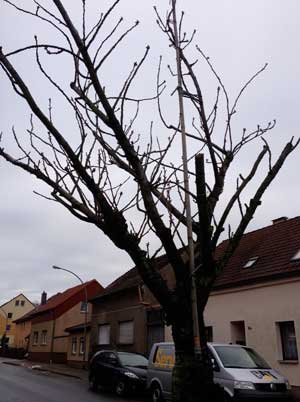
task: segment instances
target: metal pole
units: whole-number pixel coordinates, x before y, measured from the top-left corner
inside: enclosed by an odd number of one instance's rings
[[[174,31],[176,54],[177,69],[178,89],[178,95],[180,119],[180,124],[182,143],[182,156],[184,176],[185,200],[187,227],[188,250],[189,260],[189,268],[191,276],[191,297],[193,321],[194,341],[194,346],[195,350],[199,350],[200,346],[199,331],[198,320],[196,287],[194,275],[194,246],[192,224],[191,208],[190,199],[187,154],[186,132],[185,123],[185,116],[183,98],[183,89],[180,50],[179,35],[178,31],[176,9],[176,0],[172,0],[172,8]]]
[[[87,357],[86,354],[87,347],[86,343],[87,339],[87,321],[88,307],[88,303],[87,290],[85,285],[84,289],[85,299],[85,313],[84,332],[84,339],[83,362],[84,366],[82,367],[85,367],[86,357]],[[68,269],[60,267],[53,265],[52,268],[55,269],[65,271],[71,274],[77,278],[80,282],[82,284],[84,284],[83,280],[75,273],[72,271]]]

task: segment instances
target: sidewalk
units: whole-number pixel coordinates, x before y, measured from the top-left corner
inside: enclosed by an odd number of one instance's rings
[[[5,364],[23,367],[28,369],[48,372],[64,376],[69,377],[80,379],[84,381],[88,381],[88,371],[84,369],[78,368],[73,368],[68,366],[64,364],[52,364],[32,362],[27,360],[21,360],[6,358],[0,358],[0,363]]]

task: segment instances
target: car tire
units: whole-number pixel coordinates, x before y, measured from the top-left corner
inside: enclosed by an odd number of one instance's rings
[[[89,377],[89,388],[91,391],[96,392],[98,389],[98,383],[96,377],[97,376],[93,373],[91,373]]]
[[[158,384],[153,384],[151,387],[151,398],[152,402],[163,402],[164,400],[161,388]]]
[[[126,395],[126,386],[124,381],[122,380],[118,380],[118,381],[115,387],[115,392],[118,396],[123,397]]]

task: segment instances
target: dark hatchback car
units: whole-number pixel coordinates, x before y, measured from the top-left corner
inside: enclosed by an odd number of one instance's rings
[[[142,392],[146,389],[148,361],[143,355],[134,353],[104,350],[96,353],[92,358],[90,362],[89,378],[90,388],[95,391],[96,391],[98,387],[110,389],[120,396],[124,396],[131,393]]]

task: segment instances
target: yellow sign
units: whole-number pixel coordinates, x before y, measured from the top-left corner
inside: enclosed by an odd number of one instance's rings
[[[168,368],[172,369],[174,367],[175,361],[175,357],[173,352],[173,354],[166,350],[159,348],[157,352],[154,364],[155,367],[160,368]]]

